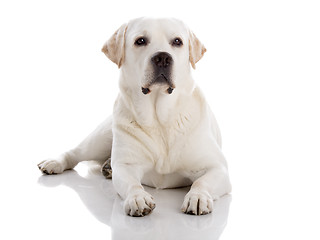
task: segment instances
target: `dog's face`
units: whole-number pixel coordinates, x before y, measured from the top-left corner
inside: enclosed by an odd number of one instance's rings
[[[103,47],[102,51],[114,62],[122,69],[122,73],[127,85],[133,88],[138,87],[142,94],[149,94],[155,88],[160,89],[167,94],[171,94],[175,88],[182,88],[190,78],[190,63],[195,69],[195,63],[200,60],[206,50],[196,37],[182,22],[175,19],[157,19],[141,18],[133,20],[127,24],[122,25]]]

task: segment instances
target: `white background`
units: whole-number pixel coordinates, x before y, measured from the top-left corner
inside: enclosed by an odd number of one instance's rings
[[[320,186],[320,33],[320,5],[318,1],[305,0],[233,1],[87,1],[77,0],[35,1],[0,1],[0,86],[1,200],[1,231],[2,239],[30,238],[35,239],[47,238],[110,239],[115,239],[115,229],[97,221],[97,215],[92,214],[84,208],[76,193],[65,187],[48,188],[39,183],[43,180],[35,164],[50,156],[54,156],[74,146],[110,114],[118,91],[118,68],[99,51],[103,44],[120,25],[133,18],[143,16],[175,17],[184,21],[205,45],[208,51],[198,64],[194,77],[204,92],[216,116],[222,132],[224,153],[228,159],[233,190],[227,225],[220,239],[320,239]],[[168,220],[164,217],[157,222],[164,225]],[[82,173],[86,168],[80,167],[78,172]],[[124,218],[124,221],[140,221]],[[143,228],[139,239],[143,239]]]

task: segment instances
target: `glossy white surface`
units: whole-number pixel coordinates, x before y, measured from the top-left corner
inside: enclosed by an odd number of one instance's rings
[[[228,215],[231,197],[227,196],[216,203],[215,210],[216,214],[208,215],[201,218],[194,216],[186,215],[179,211],[185,195],[188,189],[157,190],[150,188],[146,188],[154,197],[157,204],[156,208],[151,215],[143,218],[136,218],[128,217],[124,212],[122,202],[114,190],[111,181],[104,178],[99,171],[91,171],[87,176],[83,177],[76,171],[67,171],[65,174],[57,176],[42,176],[38,179],[38,183],[45,187],[59,186],[65,186],[75,191],[79,197],[77,201],[82,203],[95,220],[105,225],[103,228],[111,230],[113,240],[128,239],[177,239],[181,232],[184,232],[185,239],[194,239],[197,237],[204,239],[218,239],[226,224]],[[74,205],[74,200],[69,199],[62,207],[67,213],[69,205]]]
[[[318,182],[309,182],[310,186],[306,188],[300,189],[302,194],[297,194],[296,187],[302,187],[298,184],[298,180],[284,178],[290,178],[290,174],[285,174],[283,178],[279,178],[273,173],[273,179],[263,180],[269,174],[265,172],[260,174],[246,173],[249,178],[256,176],[255,182],[247,179],[240,173],[233,175],[235,189],[232,196],[226,196],[216,202],[214,212],[204,216],[193,216],[180,213],[180,207],[188,188],[161,190],[146,188],[154,196],[157,206],[152,214],[143,218],[134,218],[125,215],[122,206],[122,201],[114,191],[111,181],[104,178],[99,171],[99,166],[83,163],[77,166],[75,170],[67,171],[60,175],[47,176],[41,174],[35,165],[21,161],[19,168],[10,168],[9,164],[3,165],[11,169],[3,173],[1,177],[2,194],[1,203],[1,222],[2,226],[1,239],[31,238],[36,239],[110,239],[114,240],[131,239],[232,239],[237,238],[258,239],[282,239],[286,238],[295,239],[319,239],[318,222],[320,212],[319,204],[319,193],[317,188],[319,177],[315,176],[299,175],[306,179],[301,184],[314,180]],[[297,172],[300,170],[292,166],[291,171]],[[24,154],[17,154],[18,159]],[[237,169],[241,172],[246,168]]]
[[[227,221],[231,196],[226,196],[215,203],[215,213],[200,217],[187,215],[179,211],[184,196],[187,192],[188,188],[161,190],[146,188],[154,197],[157,204],[156,208],[152,214],[143,218],[135,218],[125,215],[121,200],[113,189],[111,180],[106,180],[95,166],[84,164],[80,164],[75,170],[67,171],[60,175],[47,176],[29,169],[35,175],[26,174],[23,178],[20,174],[21,181],[16,181],[16,186],[4,194],[2,205],[6,218],[3,223],[5,227],[1,234],[7,239],[17,239],[21,237],[32,237],[32,239],[85,239],[89,238],[96,239],[111,239],[115,240],[128,239],[179,239],[182,235],[184,239],[218,239],[226,225]]]
[[[28,1],[0,1],[0,8],[0,114],[0,239],[125,239],[213,239],[230,240],[299,239],[320,240],[320,113],[319,109],[320,97],[320,62],[319,1],[314,0],[299,1],[281,0],[259,1],[191,1],[182,8],[181,1],[162,1],[158,7],[151,1],[43,1],[32,0]],[[201,217],[184,215],[179,211],[186,189],[160,190],[149,189],[155,196],[157,206],[153,214],[145,218],[132,218],[125,216],[121,209],[122,203],[108,181],[84,164],[60,176],[42,176],[36,165],[44,159],[55,156],[77,144],[112,112],[112,107],[118,91],[117,81],[119,70],[99,51],[104,42],[125,20],[146,15],[174,16],[185,21],[209,50],[198,64],[194,76],[204,92],[216,116],[222,132],[222,149],[228,161],[233,188],[231,205],[229,197],[219,201],[213,214]]]

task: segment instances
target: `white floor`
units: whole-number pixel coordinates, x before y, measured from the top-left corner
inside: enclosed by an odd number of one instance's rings
[[[153,213],[149,216],[142,218],[134,218],[125,215],[122,206],[122,201],[114,191],[111,180],[106,180],[99,171],[98,166],[82,163],[77,166],[75,170],[67,171],[60,175],[47,176],[40,173],[35,165],[28,165],[14,166],[10,171],[6,171],[2,176],[7,176],[6,180],[2,177],[1,220],[1,239],[97,239],[110,239],[114,240],[131,239],[211,239],[319,239],[319,205],[313,204],[320,199],[316,192],[311,192],[305,196],[299,195],[298,190],[296,196],[289,194],[290,189],[283,189],[283,195],[276,194],[272,195],[268,188],[263,196],[260,189],[254,190],[247,196],[246,187],[242,187],[243,193],[237,189],[232,195],[226,196],[216,202],[214,212],[205,216],[193,216],[180,213],[180,207],[188,188],[164,190],[146,188],[155,198],[157,205]]]
[[[35,171],[33,176],[15,176],[21,180],[15,188],[5,194],[6,199],[2,207],[4,212],[11,212],[6,216],[4,233],[12,239],[24,238],[41,239],[111,239],[115,240],[130,239],[218,239],[227,224],[231,196],[227,196],[216,202],[214,214],[199,217],[184,214],[179,210],[188,188],[165,190],[147,189],[154,197],[157,204],[156,208],[152,214],[143,218],[133,218],[125,215],[122,206],[122,202],[114,190],[111,181],[104,178],[95,166],[87,166],[87,164],[79,164],[75,170],[67,171],[61,175],[47,176]]]

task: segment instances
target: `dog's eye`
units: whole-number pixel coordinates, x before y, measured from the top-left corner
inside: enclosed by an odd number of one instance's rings
[[[144,37],[141,37],[137,39],[134,44],[137,46],[146,46],[148,43],[148,39]]]
[[[172,42],[172,45],[175,46],[179,47],[183,45],[183,41],[179,38],[175,38]]]

